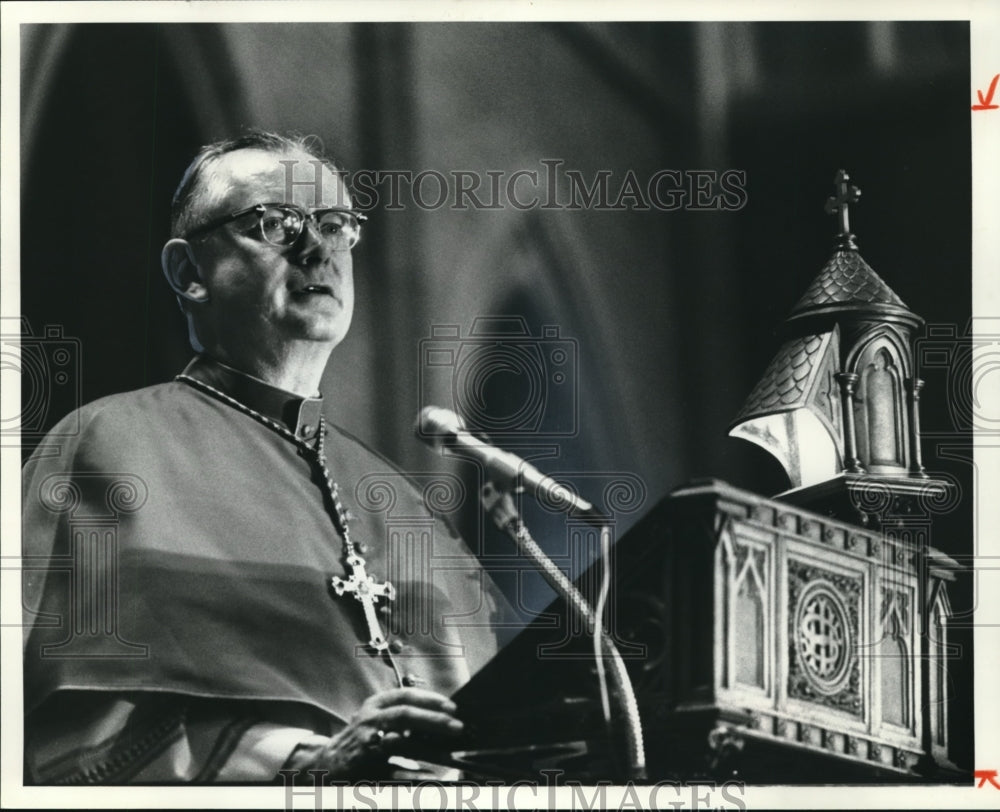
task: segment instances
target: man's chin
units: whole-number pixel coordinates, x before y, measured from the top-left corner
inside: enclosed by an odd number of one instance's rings
[[[294,337],[299,340],[328,344],[334,346],[345,338],[350,325],[350,319],[341,314],[339,318],[334,319],[328,318],[311,318],[302,320],[293,331]]]

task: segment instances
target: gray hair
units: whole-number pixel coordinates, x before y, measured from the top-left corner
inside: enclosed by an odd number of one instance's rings
[[[322,143],[318,136],[287,136],[263,130],[252,129],[234,138],[221,140],[204,146],[186,169],[172,200],[171,213],[171,237],[182,237],[205,221],[206,200],[208,195],[207,176],[221,157],[229,153],[245,149],[256,149],[277,153],[302,152],[320,161],[335,174],[341,173],[333,161],[324,152]]]

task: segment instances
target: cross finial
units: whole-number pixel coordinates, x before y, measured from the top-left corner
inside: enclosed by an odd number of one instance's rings
[[[837,247],[841,249],[856,249],[855,236],[850,230],[848,205],[856,202],[860,199],[861,191],[855,185],[848,185],[849,177],[846,171],[842,169],[837,172],[834,181],[837,194],[828,198],[824,208],[828,214],[838,213],[840,230],[837,236]]]

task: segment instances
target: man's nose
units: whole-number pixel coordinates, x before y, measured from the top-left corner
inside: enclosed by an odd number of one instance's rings
[[[320,233],[317,224],[311,219],[306,219],[303,226],[303,230],[295,244],[296,255],[303,264],[314,262],[324,262],[329,259],[333,249]]]

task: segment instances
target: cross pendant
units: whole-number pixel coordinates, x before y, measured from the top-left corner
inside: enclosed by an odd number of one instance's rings
[[[369,645],[376,651],[382,651],[388,648],[388,642],[380,626],[375,610],[375,605],[381,596],[390,601],[395,600],[395,587],[388,581],[381,584],[376,583],[373,577],[367,574],[365,567],[365,560],[354,551],[347,555],[346,563],[350,568],[350,574],[346,580],[336,575],[331,577],[331,585],[336,595],[341,596],[347,593],[353,593],[354,597],[362,604],[370,636]]]

